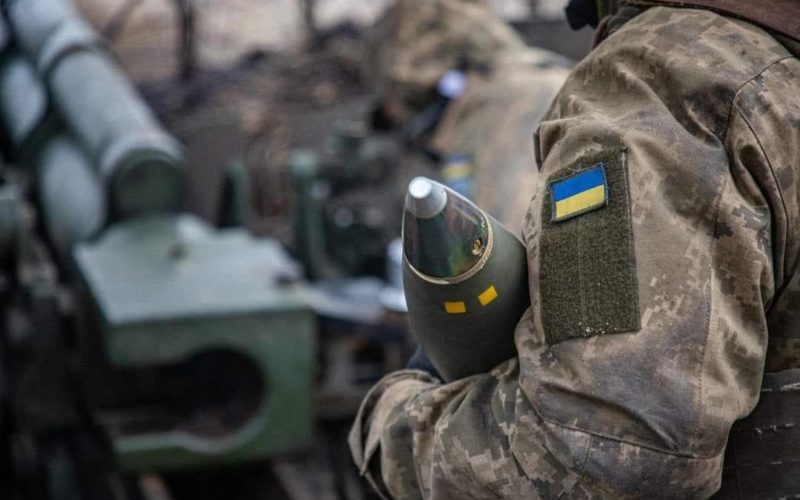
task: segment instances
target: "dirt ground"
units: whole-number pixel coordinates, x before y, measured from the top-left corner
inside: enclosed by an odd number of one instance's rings
[[[281,51],[296,49],[302,42],[305,36],[300,0],[194,0],[197,16],[198,64],[205,68],[216,68],[229,65],[254,50]],[[177,0],[76,0],[81,10],[99,31],[107,31],[117,16],[129,5],[133,6],[110,42],[112,49],[130,75],[138,82],[163,80],[175,74],[178,41],[176,8]],[[346,21],[362,26],[370,24],[391,4],[391,0],[317,0],[315,9],[318,26],[323,30]],[[566,0],[489,0],[493,7],[504,18],[511,21],[522,19],[533,14],[542,19],[560,18]]]
[[[299,0],[196,0],[194,4],[196,8],[198,63],[203,68],[215,68],[229,65],[253,50],[290,50],[303,41],[304,33]],[[129,73],[139,82],[162,80],[173,75],[176,67],[178,18],[176,14],[176,2],[169,0],[139,0],[111,41],[111,47]],[[387,6],[387,0],[354,1],[334,0],[322,0],[316,10],[320,27],[325,28],[346,20],[362,25],[370,23]],[[77,0],[82,12],[100,31],[105,31],[117,14],[128,4],[130,0]]]

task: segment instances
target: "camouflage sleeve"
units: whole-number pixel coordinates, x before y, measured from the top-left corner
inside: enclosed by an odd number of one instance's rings
[[[390,374],[374,387],[364,401],[350,435],[350,444],[357,466],[383,498],[410,499],[434,498],[442,499],[555,498],[576,486],[579,475],[562,462],[566,455],[559,457],[545,444],[546,436],[539,421],[521,392],[519,382],[519,362],[512,360],[501,365],[490,373],[467,378],[443,385],[422,372],[408,370]],[[519,327],[523,332],[530,329],[530,318],[526,315]],[[526,432],[517,433],[517,412]],[[512,448],[521,450],[523,455],[516,455]]]
[[[798,265],[797,170],[799,99],[800,68],[796,59],[766,33],[747,24],[697,10],[650,8],[600,45],[570,76],[538,130],[536,144],[540,176],[523,229],[530,265],[531,307],[516,328],[517,357],[490,372],[441,386],[413,371],[389,375],[368,396],[353,429],[351,444],[360,467],[388,497],[402,498],[708,498],[719,486],[724,449],[731,425],[755,407],[767,352],[767,310]]]

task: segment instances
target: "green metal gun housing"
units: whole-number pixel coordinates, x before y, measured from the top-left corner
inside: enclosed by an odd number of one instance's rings
[[[294,452],[309,446],[312,439],[312,389],[315,366],[315,318],[300,286],[284,276],[294,263],[274,240],[253,238],[244,228],[214,229],[193,216],[177,214],[183,206],[185,168],[182,147],[162,127],[69,0],[7,0],[0,18],[0,133],[5,156],[36,189],[35,204],[25,200],[16,182],[0,184],[0,259],[18,269],[26,265],[35,272],[52,269],[49,248],[26,262],[24,240],[37,250],[44,247],[30,216],[17,224],[18,214],[38,211],[46,237],[70,281],[57,283],[56,272],[44,273],[35,300],[56,295],[64,285],[74,292],[75,337],[80,339],[80,391],[94,422],[103,428],[122,468],[150,470],[229,464]],[[43,396],[32,389],[22,396],[35,413]],[[32,380],[49,376],[34,363],[26,368]],[[43,331],[38,335],[58,337],[58,332]],[[62,324],[64,318],[56,317],[46,324]]]

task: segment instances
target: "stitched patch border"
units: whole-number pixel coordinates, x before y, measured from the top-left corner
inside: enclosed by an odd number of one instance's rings
[[[542,229],[540,237],[540,285],[542,321],[547,342],[552,345],[562,341],[608,334],[638,331],[640,327],[638,284],[633,243],[633,231],[629,196],[626,148],[615,148],[587,155],[554,173],[548,181],[542,208]],[[607,191],[605,209],[584,211],[582,217],[553,220],[554,210],[552,184],[591,170],[603,164]]]

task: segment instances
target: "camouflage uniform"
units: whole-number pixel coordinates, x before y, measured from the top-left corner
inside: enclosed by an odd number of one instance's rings
[[[533,160],[533,144],[531,132],[541,120],[570,71],[562,67],[543,68],[541,60],[536,57],[525,57],[538,54],[532,49],[499,58],[489,78],[473,76],[465,94],[450,106],[432,140],[433,147],[443,155],[465,154],[471,159],[475,187],[472,199],[517,235],[521,234],[522,222],[539,174]]]
[[[760,27],[702,10],[655,7],[640,13],[598,46],[572,73],[536,132],[535,149],[540,172],[525,221],[524,236],[529,258],[531,306],[514,333],[519,356],[486,373],[443,385],[421,371],[399,371],[386,377],[365,397],[349,441],[357,464],[379,491],[392,498],[706,498],[719,488],[724,447],[732,424],[755,408],[764,369],[780,370],[799,366],[797,316],[800,309],[797,272],[800,238],[800,60]],[[551,182],[603,164],[609,179],[607,204],[563,222],[552,222]]]
[[[476,0],[400,0],[374,28],[373,50],[369,71],[377,90],[390,114],[398,121],[406,120],[446,71],[465,63],[472,68],[483,68],[485,71],[471,71],[466,92],[449,106],[431,141],[432,148],[444,157],[457,154],[470,156],[475,175],[475,201],[516,233],[520,234],[524,215],[537,177],[530,134],[542,117],[569,73],[569,61],[548,51],[526,46],[513,30],[491,12],[485,2]]]

